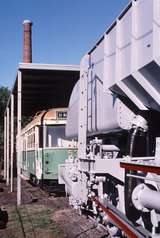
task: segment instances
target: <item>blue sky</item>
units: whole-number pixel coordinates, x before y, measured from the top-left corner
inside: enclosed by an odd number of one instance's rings
[[[24,19],[31,19],[34,23],[32,32],[33,42],[33,63],[73,64],[79,64],[81,58],[86,52],[90,50],[108,27],[119,14],[129,1],[130,0],[1,0],[0,15],[0,32],[1,30],[0,39],[0,86],[7,86],[11,88],[15,79],[17,64],[22,61],[23,28],[22,23]]]

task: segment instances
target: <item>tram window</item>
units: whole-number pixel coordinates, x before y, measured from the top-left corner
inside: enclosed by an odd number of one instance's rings
[[[57,126],[47,126],[47,139],[46,137],[47,141],[46,139],[47,145],[45,146],[49,147],[58,146],[58,139],[65,139],[65,126],[59,125]]]

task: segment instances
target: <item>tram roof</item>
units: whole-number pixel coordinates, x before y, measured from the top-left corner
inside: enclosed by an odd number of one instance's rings
[[[17,113],[17,101],[18,79],[18,71],[21,71],[22,79],[22,116],[28,116],[26,117],[32,116],[38,111],[51,108],[60,107],[67,107],[69,102],[70,95],[75,84],[79,78],[79,74],[80,70],[78,65],[68,65],[46,64],[24,63],[20,63],[18,66],[16,78],[13,88],[11,92],[14,96],[15,113]],[[11,98],[10,98],[8,104],[9,106]]]
[[[33,119],[22,129],[22,133],[26,132],[27,131],[33,127],[35,126],[42,125],[43,125],[43,122],[45,122],[45,125],[53,125],[53,124],[57,125],[66,124],[66,118],[61,117],[57,115],[59,113],[57,112],[64,113],[62,112],[67,112],[67,108],[55,108],[57,109],[52,108],[48,110],[44,110],[40,112],[37,112],[36,115],[34,115]]]

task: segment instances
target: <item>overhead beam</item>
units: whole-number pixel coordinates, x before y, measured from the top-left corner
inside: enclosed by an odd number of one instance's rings
[[[33,82],[36,82],[38,80],[42,81],[46,80],[50,82],[50,81],[52,82],[60,80],[64,80],[63,81],[65,80],[69,82],[69,81],[74,80],[78,81],[77,80],[77,79],[79,75],[78,73],[76,76],[71,74],[72,73],[64,73],[60,75],[59,73],[55,74],[57,73],[52,74],[54,73],[47,75],[49,74],[35,74],[29,73],[31,74],[25,74],[25,76],[23,76],[23,80],[26,82],[27,81],[29,82],[33,80]],[[67,77],[67,80],[66,79]]]
[[[42,99],[49,95],[53,97],[56,96],[60,95],[56,92],[55,94],[54,91],[48,91],[48,95],[47,92],[47,89],[45,93],[44,93],[41,91],[34,92],[33,90],[33,92],[23,93],[23,96],[28,96],[36,99],[37,96],[41,96]],[[65,95],[69,95],[67,94],[65,93]]]
[[[64,82],[63,80],[60,84],[60,81],[56,82],[55,82],[53,86],[53,82],[51,83],[47,83],[46,81],[44,85],[44,81],[43,83],[39,82],[33,84],[33,83],[25,83],[24,82],[23,89],[27,91],[28,89],[34,91],[37,89],[48,89],[50,90],[56,88],[60,88],[58,89],[64,88],[64,85],[68,87],[69,89],[72,86],[74,86],[75,82],[66,82],[68,81]]]
[[[52,86],[49,87],[49,86],[46,88],[41,87],[37,88],[32,88],[32,89],[27,87],[23,89],[23,95],[33,95],[33,96],[41,94],[39,93],[43,94],[41,96],[48,94],[47,93],[47,92],[51,94],[53,93],[53,94],[55,93],[59,95],[60,91],[61,93],[64,92],[66,94],[68,94],[68,91],[66,92],[67,89],[71,91],[70,86],[70,85],[63,84],[63,86],[59,86],[59,88],[56,84],[54,87]]]
[[[50,102],[58,103],[63,100],[64,100],[64,104],[70,97],[66,95],[63,96],[63,97],[56,99],[58,100],[54,99],[51,95],[47,95],[49,96],[44,98],[40,97],[32,98],[24,97],[22,103],[27,106],[30,102],[33,105],[39,104],[38,105],[41,103],[43,105],[44,103],[47,108],[49,102],[50,105],[52,103]],[[57,96],[55,95],[54,95],[55,97]]]
[[[41,101],[34,103],[31,102],[31,101],[25,104],[22,103],[23,107],[22,111],[23,111],[24,113],[27,108],[29,109],[34,108],[36,108],[34,109],[43,107],[48,108],[52,107],[50,106],[58,107],[60,104],[62,107],[66,107],[66,104],[68,107],[69,99],[64,101],[62,97],[62,100],[56,101],[56,102],[53,100],[47,101],[43,103]]]
[[[78,66],[80,65],[69,65],[53,64],[42,64],[30,63],[32,64],[19,63],[19,69],[22,70],[30,70],[37,71],[35,70],[42,71],[58,71],[62,72],[64,71],[71,72],[69,71],[73,72],[76,71],[74,72],[79,72],[80,67]]]

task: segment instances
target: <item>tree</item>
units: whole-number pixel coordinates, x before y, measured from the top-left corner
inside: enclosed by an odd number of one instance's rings
[[[4,161],[3,160],[3,155],[4,149],[3,147],[4,143],[4,139],[3,141],[4,137],[4,114],[7,103],[10,93],[9,89],[7,88],[9,87],[2,87],[4,86],[0,87],[0,162]]]

